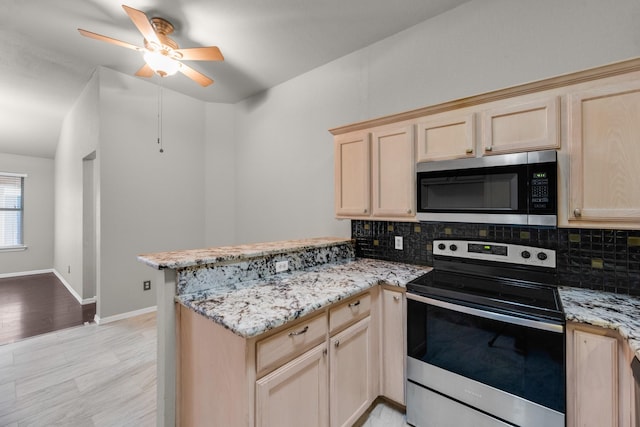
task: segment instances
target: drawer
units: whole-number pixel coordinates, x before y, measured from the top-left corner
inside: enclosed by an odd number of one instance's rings
[[[369,315],[371,307],[371,296],[370,292],[366,292],[355,298],[351,299],[340,305],[330,310],[330,332],[331,334]]]
[[[327,336],[327,315],[324,313],[299,323],[265,339],[257,342],[256,359],[256,368],[258,377],[259,377],[280,366],[311,348],[326,340]]]

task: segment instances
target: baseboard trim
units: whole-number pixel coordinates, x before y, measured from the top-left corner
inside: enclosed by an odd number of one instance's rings
[[[81,297],[73,288],[64,278],[60,273],[53,269],[52,271],[61,282],[78,302],[83,305],[89,304],[98,302],[95,296],[91,298],[83,299]]]
[[[97,313],[94,317],[96,324],[101,325],[137,316],[157,311],[157,306],[153,306],[146,308],[124,313],[106,317],[100,318]]]
[[[54,270],[52,269],[45,269],[41,270],[34,270],[21,272],[11,273],[6,273],[0,274],[0,278],[8,278],[15,277],[32,275],[50,273],[54,272]]]

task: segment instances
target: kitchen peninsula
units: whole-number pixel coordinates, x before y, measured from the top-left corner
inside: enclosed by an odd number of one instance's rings
[[[318,401],[302,396],[321,418],[328,415],[326,396],[333,403],[332,420],[355,420],[381,392],[402,388],[404,379],[393,380],[389,371],[384,377],[385,363],[402,363],[403,340],[401,315],[403,299],[399,297],[407,282],[428,271],[429,267],[355,258],[353,241],[342,238],[318,238],[140,255],[139,260],[158,270],[158,424],[174,426],[174,419],[188,423],[203,417],[221,417],[218,422],[240,425],[258,425],[269,417],[277,417],[277,400],[270,393],[279,379],[278,374],[306,363],[317,363]],[[361,401],[347,403],[340,395],[342,377],[334,377],[329,372],[353,371],[353,366],[343,355],[353,351],[366,381],[365,387],[355,383],[356,388],[364,390]],[[400,329],[386,337],[381,316],[394,314]],[[398,345],[389,346],[396,356],[380,357],[381,341],[400,338]],[[204,405],[198,400],[201,392],[220,396]],[[221,381],[211,381],[211,374]]]

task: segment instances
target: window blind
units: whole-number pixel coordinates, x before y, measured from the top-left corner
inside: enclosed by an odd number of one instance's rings
[[[10,174],[0,173],[0,248],[23,246],[23,207],[24,175]]]

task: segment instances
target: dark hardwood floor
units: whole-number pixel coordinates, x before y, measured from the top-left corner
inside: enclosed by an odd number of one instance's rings
[[[93,322],[96,309],[95,303],[82,305],[74,298],[60,281],[53,273],[41,274],[0,279],[0,345],[7,344],[25,338],[74,326],[82,325],[86,322]]]

